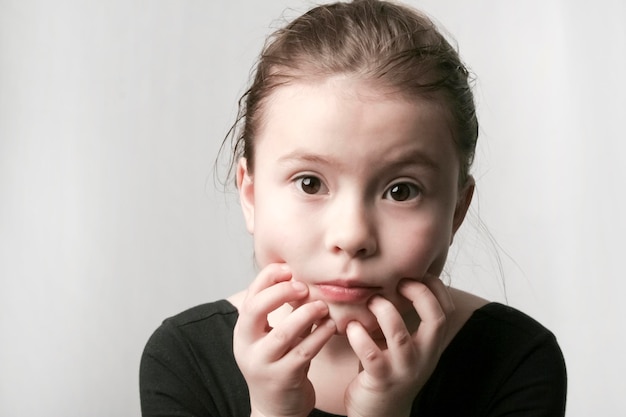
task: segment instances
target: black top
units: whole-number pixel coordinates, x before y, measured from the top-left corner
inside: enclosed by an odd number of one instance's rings
[[[445,417],[497,416],[552,417],[564,415],[566,391],[566,376],[563,356],[553,334],[533,319],[514,309],[497,303],[490,303],[476,311],[453,339],[442,355],[435,371],[414,402],[412,416]],[[238,316],[236,308],[226,300],[195,307],[164,321],[150,338],[143,354],[140,369],[140,389],[143,416],[249,417],[250,409],[247,385],[235,362],[232,350],[233,329]],[[313,409],[311,416],[326,417],[335,415]]]

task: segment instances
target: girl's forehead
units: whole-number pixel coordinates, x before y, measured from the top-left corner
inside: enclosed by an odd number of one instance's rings
[[[454,154],[453,142],[447,118],[438,106],[425,99],[407,99],[403,94],[391,94],[388,90],[353,79],[343,77],[330,79],[317,83],[293,83],[279,87],[268,101],[263,116],[264,120],[256,138],[256,149],[266,156],[291,153],[295,149],[306,149],[314,153],[358,156],[366,155],[373,164],[383,155],[398,155],[419,149],[435,155]]]

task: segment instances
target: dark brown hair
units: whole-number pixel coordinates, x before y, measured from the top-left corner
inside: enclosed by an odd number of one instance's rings
[[[416,10],[390,2],[377,0],[357,0],[347,3],[341,2],[315,7],[269,37],[259,59],[251,86],[240,99],[237,120],[226,137],[234,139],[230,171],[241,156],[246,157],[248,169],[252,172],[254,168],[254,149],[256,134],[262,122],[263,106],[276,87],[299,80],[308,80],[342,74],[351,75],[411,98],[424,98],[438,102],[447,110],[460,162],[460,186],[465,185],[473,159],[478,133],[478,124],[468,70],[461,61],[458,53],[444,37],[429,18]]]

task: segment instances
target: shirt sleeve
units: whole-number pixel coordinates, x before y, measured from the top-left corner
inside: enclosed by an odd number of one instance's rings
[[[187,358],[190,354],[184,339],[175,326],[166,321],[156,330],[147,343],[142,356],[140,367],[140,393],[142,413],[143,417],[211,417],[211,401],[203,387],[202,379],[197,369],[192,366],[194,362],[192,358]]]
[[[553,334],[548,332],[538,336],[530,343],[525,355],[518,358],[512,365],[509,374],[504,377],[498,392],[493,401],[488,414],[491,417],[559,417],[565,415],[567,383],[566,369],[563,355]]]

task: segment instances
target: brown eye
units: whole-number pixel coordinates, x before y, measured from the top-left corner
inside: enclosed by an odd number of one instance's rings
[[[413,199],[417,197],[420,193],[419,189],[416,185],[409,183],[398,183],[391,186],[385,193],[384,198],[392,200],[401,202]]]
[[[322,183],[320,179],[316,177],[312,176],[304,176],[296,179],[296,186],[302,191],[307,194],[318,194],[322,188]]]

